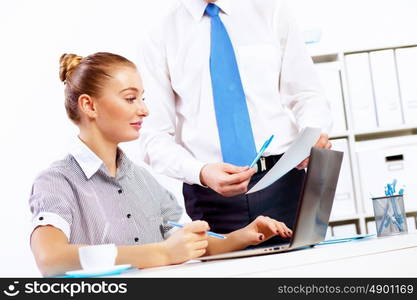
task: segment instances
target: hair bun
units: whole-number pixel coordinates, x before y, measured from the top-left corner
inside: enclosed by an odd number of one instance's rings
[[[62,82],[65,82],[70,75],[74,68],[78,66],[83,57],[79,56],[75,54],[66,54],[66,53],[60,56],[60,70],[59,75]]]

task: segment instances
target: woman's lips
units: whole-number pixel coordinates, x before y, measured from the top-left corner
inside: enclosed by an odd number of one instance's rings
[[[141,127],[142,122],[138,121],[139,122],[134,122],[129,124],[137,130],[139,130]]]

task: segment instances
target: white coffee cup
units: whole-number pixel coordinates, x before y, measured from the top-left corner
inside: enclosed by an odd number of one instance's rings
[[[82,268],[86,270],[97,269],[101,269],[108,268],[114,266],[117,254],[117,247],[113,244],[103,244],[101,245],[97,245],[81,247],[79,249],[79,255],[80,261]]]

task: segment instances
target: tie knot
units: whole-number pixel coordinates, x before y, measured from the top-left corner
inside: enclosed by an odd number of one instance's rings
[[[206,8],[205,10],[206,14],[210,16],[211,17],[218,16],[220,9],[218,6],[212,3],[209,3]]]

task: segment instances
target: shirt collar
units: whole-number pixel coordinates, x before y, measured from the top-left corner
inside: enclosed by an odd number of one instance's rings
[[[89,180],[100,168],[103,163],[101,159],[83,142],[77,137],[71,150],[70,153],[75,159],[84,173]]]
[[[193,17],[196,21],[199,21],[203,17],[205,9],[208,3],[204,0],[181,0],[181,1],[187,10]],[[218,0],[213,4],[216,4],[221,10],[223,12],[228,15],[232,14],[231,13],[231,1],[229,0]]]
[[[102,160],[82,141],[77,137],[71,150],[70,153],[75,159],[84,173],[89,180],[98,170],[102,168],[106,169]],[[117,147],[117,172],[116,177],[120,178],[127,172],[131,169],[131,165],[130,161],[121,149]]]

